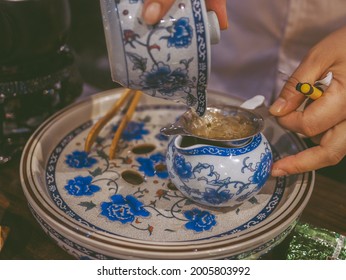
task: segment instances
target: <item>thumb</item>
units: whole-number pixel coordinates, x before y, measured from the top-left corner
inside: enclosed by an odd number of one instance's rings
[[[272,105],[269,110],[272,115],[280,117],[288,114],[294,111],[302,104],[305,99],[304,95],[296,90],[297,83],[305,83],[314,84],[316,80],[319,80],[324,73],[318,65],[313,65],[313,63],[310,63],[308,59],[305,59],[298,67],[292,75],[287,81],[284,86],[279,96],[276,100]]]
[[[153,25],[159,22],[161,18],[163,18],[168,11],[172,6],[175,1],[176,0],[145,0],[144,3],[142,13],[143,20],[144,20],[146,24]]]
[[[213,11],[215,12],[218,18],[221,30],[227,29],[228,27],[228,19],[226,5],[226,0],[206,0],[206,6],[208,11],[212,10]]]

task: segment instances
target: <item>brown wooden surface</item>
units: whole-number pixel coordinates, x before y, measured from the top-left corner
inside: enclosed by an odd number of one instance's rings
[[[2,251],[0,253],[0,259],[34,259],[38,260],[51,259],[74,259],[69,255],[56,245],[49,236],[45,234],[28,209],[27,202],[21,187],[19,175],[19,159],[11,161],[8,165],[0,166],[0,223],[4,226],[10,227],[10,233]],[[301,217],[301,221],[346,235],[346,185],[330,178],[317,174],[316,177],[315,187],[311,198]],[[279,259],[284,256],[285,246],[285,241],[271,253],[264,258]]]

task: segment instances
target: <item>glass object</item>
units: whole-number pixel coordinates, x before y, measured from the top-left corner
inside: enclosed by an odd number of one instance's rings
[[[82,92],[82,84],[76,67],[73,53],[66,43],[71,20],[68,0],[23,0],[19,1],[9,0],[0,1],[0,36],[4,43],[0,44],[0,164],[8,162],[15,154],[19,154],[32,132],[50,115],[73,101]]]

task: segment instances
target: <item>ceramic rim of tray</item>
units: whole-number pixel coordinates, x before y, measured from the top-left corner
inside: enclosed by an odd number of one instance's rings
[[[248,213],[248,208],[253,209],[254,205],[249,205],[243,209],[232,210],[233,216],[235,211],[249,215],[248,220],[241,220],[236,228],[227,228],[217,232],[215,224],[203,225],[207,228],[195,227],[193,232],[186,229],[186,224],[194,226],[194,221],[186,219],[176,228],[163,229],[163,234],[182,231],[190,233],[188,240],[166,240],[167,235],[158,240],[143,239],[130,236],[126,236],[126,231],[116,235],[111,229],[120,227],[124,225],[133,228],[147,221],[148,214],[153,220],[155,214],[163,215],[160,208],[156,209],[151,205],[139,202],[139,210],[131,217],[124,218],[137,218],[134,222],[122,222],[103,215],[101,224],[91,224],[87,216],[83,217],[72,209],[62,210],[65,206],[69,206],[59,192],[55,192],[49,182],[49,178],[55,174],[66,173],[65,167],[52,166],[47,162],[58,158],[80,134],[86,133],[90,126],[85,124],[102,116],[119,95],[122,89],[117,89],[98,94],[84,101],[72,105],[62,110],[44,122],[29,140],[23,153],[20,170],[23,189],[36,218],[44,219],[51,227],[82,244],[101,249],[111,255],[116,250],[116,256],[155,257],[160,257],[163,252],[169,252],[172,257],[215,257],[231,255],[261,246],[264,241],[268,242],[289,229],[300,215],[310,197],[315,177],[313,172],[271,180],[273,190],[266,197],[257,211]],[[185,108],[181,105],[151,98],[144,97],[138,110],[136,120],[147,117],[149,111],[152,116],[161,109],[163,115],[168,117],[164,121],[169,122],[175,113],[184,112]],[[266,122],[269,140],[274,142],[273,147],[277,150],[277,146],[284,151],[276,151],[279,157],[286,154],[286,148],[280,147],[290,141],[292,150],[287,153],[296,152],[304,148],[304,144],[293,134],[284,132],[273,119]],[[175,211],[191,214],[195,208],[198,213],[206,211],[206,215],[214,215],[214,219],[221,217],[217,224],[224,223],[230,215],[227,211],[222,215],[216,212],[191,203],[187,203]],[[126,200],[125,194],[136,203],[145,195],[134,196],[132,192],[122,194],[122,188],[118,186],[115,194],[107,196],[122,200],[122,207],[132,204]],[[213,93],[218,100],[225,100],[233,104],[239,104],[238,100],[217,93]],[[159,188],[162,201],[167,193],[172,192],[176,198],[181,199],[176,190],[170,190]],[[137,231],[151,235],[150,230],[156,230],[160,225],[154,227],[142,228]],[[150,135],[152,131],[160,128],[162,116],[158,116],[155,121],[160,123],[146,133]],[[167,140],[161,140],[155,144],[164,150]],[[168,178],[154,178],[156,186]],[[96,168],[92,169],[94,178],[102,174]],[[96,210],[96,203],[86,203],[83,207],[91,207]],[[105,221],[111,226],[107,229],[101,228]],[[103,205],[110,205],[112,201],[102,201]],[[173,214],[170,219],[182,220],[180,216],[176,218]],[[148,119],[144,125],[154,125]],[[63,175],[63,182],[71,181]],[[80,119],[76,118],[77,114],[84,115]],[[155,210],[154,214],[150,212],[145,209]],[[271,211],[262,210],[273,207]],[[98,210],[97,220],[100,216],[100,210]],[[71,136],[71,130],[77,131]],[[80,146],[82,140],[76,140]],[[57,182],[56,189],[62,183]],[[142,131],[145,126],[139,125]],[[52,173],[46,170],[52,168]],[[145,155],[155,153],[151,151]],[[87,198],[94,198],[93,194]],[[60,134],[55,136],[54,131]],[[146,187],[140,191],[145,192]],[[68,155],[73,154],[70,150]],[[140,142],[137,146],[144,143]]]

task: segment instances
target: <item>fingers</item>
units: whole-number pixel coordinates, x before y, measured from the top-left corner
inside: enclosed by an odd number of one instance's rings
[[[142,16],[145,22],[150,25],[153,25],[159,22],[160,19],[164,17],[164,16],[171,7],[175,1],[176,0],[145,0],[144,3]]]
[[[304,95],[296,90],[296,86],[298,82],[314,84],[316,80],[320,79],[324,73],[319,66],[314,58],[308,56],[299,66],[285,84],[277,100],[273,104],[270,108],[270,113],[277,117],[283,116],[295,110],[302,104],[305,99]],[[323,69],[328,69],[327,67]]]
[[[270,111],[274,116],[283,116],[295,110],[300,106],[304,99],[304,96],[295,89],[297,83],[300,82],[314,84],[316,80],[318,80],[325,76],[327,72],[331,71],[334,75],[334,79],[333,82],[341,77],[345,77],[346,72],[344,67],[346,55],[345,57],[344,47],[346,44],[346,27],[338,30],[332,33],[312,48],[284,86],[277,101],[271,106]],[[345,79],[343,83],[345,85]]]
[[[346,121],[344,121],[329,130],[323,135],[320,145],[305,150],[295,155],[289,156],[279,160],[273,164],[272,172],[272,176],[285,176],[285,175],[302,173],[322,168],[328,166],[334,165],[341,161],[346,154]]]
[[[153,25],[159,22],[161,18],[163,18],[168,11],[172,6],[175,0],[145,0],[144,3],[142,16],[145,22],[150,25]],[[206,6],[208,11],[211,10],[215,11],[219,21],[220,29],[227,29],[228,25],[228,21],[226,7],[226,0],[206,0]]]
[[[213,11],[215,12],[217,16],[219,21],[220,29],[223,30],[228,28],[228,21],[226,5],[226,0],[206,0],[206,6],[208,11]]]
[[[290,130],[312,137],[324,132],[342,121],[346,119],[346,91],[345,87],[346,83],[346,70],[339,66],[329,64],[323,60],[317,59],[315,53],[313,52],[305,58],[301,64],[289,79],[281,92],[279,97],[270,108],[270,112],[277,117],[280,124]],[[320,98],[312,102],[302,111],[295,110],[302,104],[305,99],[304,95],[296,90],[296,86],[298,82],[307,82],[311,84],[325,76],[327,71],[333,71],[334,77],[329,87]],[[323,72],[321,69],[325,69]]]
[[[278,117],[283,116],[295,110],[301,105],[304,100],[304,96],[295,89],[296,84],[300,81],[295,76],[291,76],[287,82],[286,82],[282,91],[280,95],[276,100],[271,106],[268,111],[273,115]]]
[[[336,86],[332,86],[326,91],[323,96],[313,102],[302,111],[294,111],[282,117],[278,117],[278,122],[284,127],[290,130],[304,135],[310,137],[316,136],[326,131],[346,119],[346,92],[336,89]]]
[[[301,133],[307,136],[317,139],[322,135],[319,146],[314,147],[301,152],[295,155],[284,158],[276,162],[273,166],[272,175],[277,176],[306,172],[338,163],[346,155],[346,75],[346,57],[344,49],[346,44],[346,27],[332,33],[312,48],[284,87],[279,97],[270,109],[271,114],[278,117],[279,124],[292,131]],[[330,85],[320,98],[312,102],[301,111],[296,110],[302,103],[305,97],[295,89],[297,82],[306,82],[312,84],[326,75],[330,70],[334,77]]]

